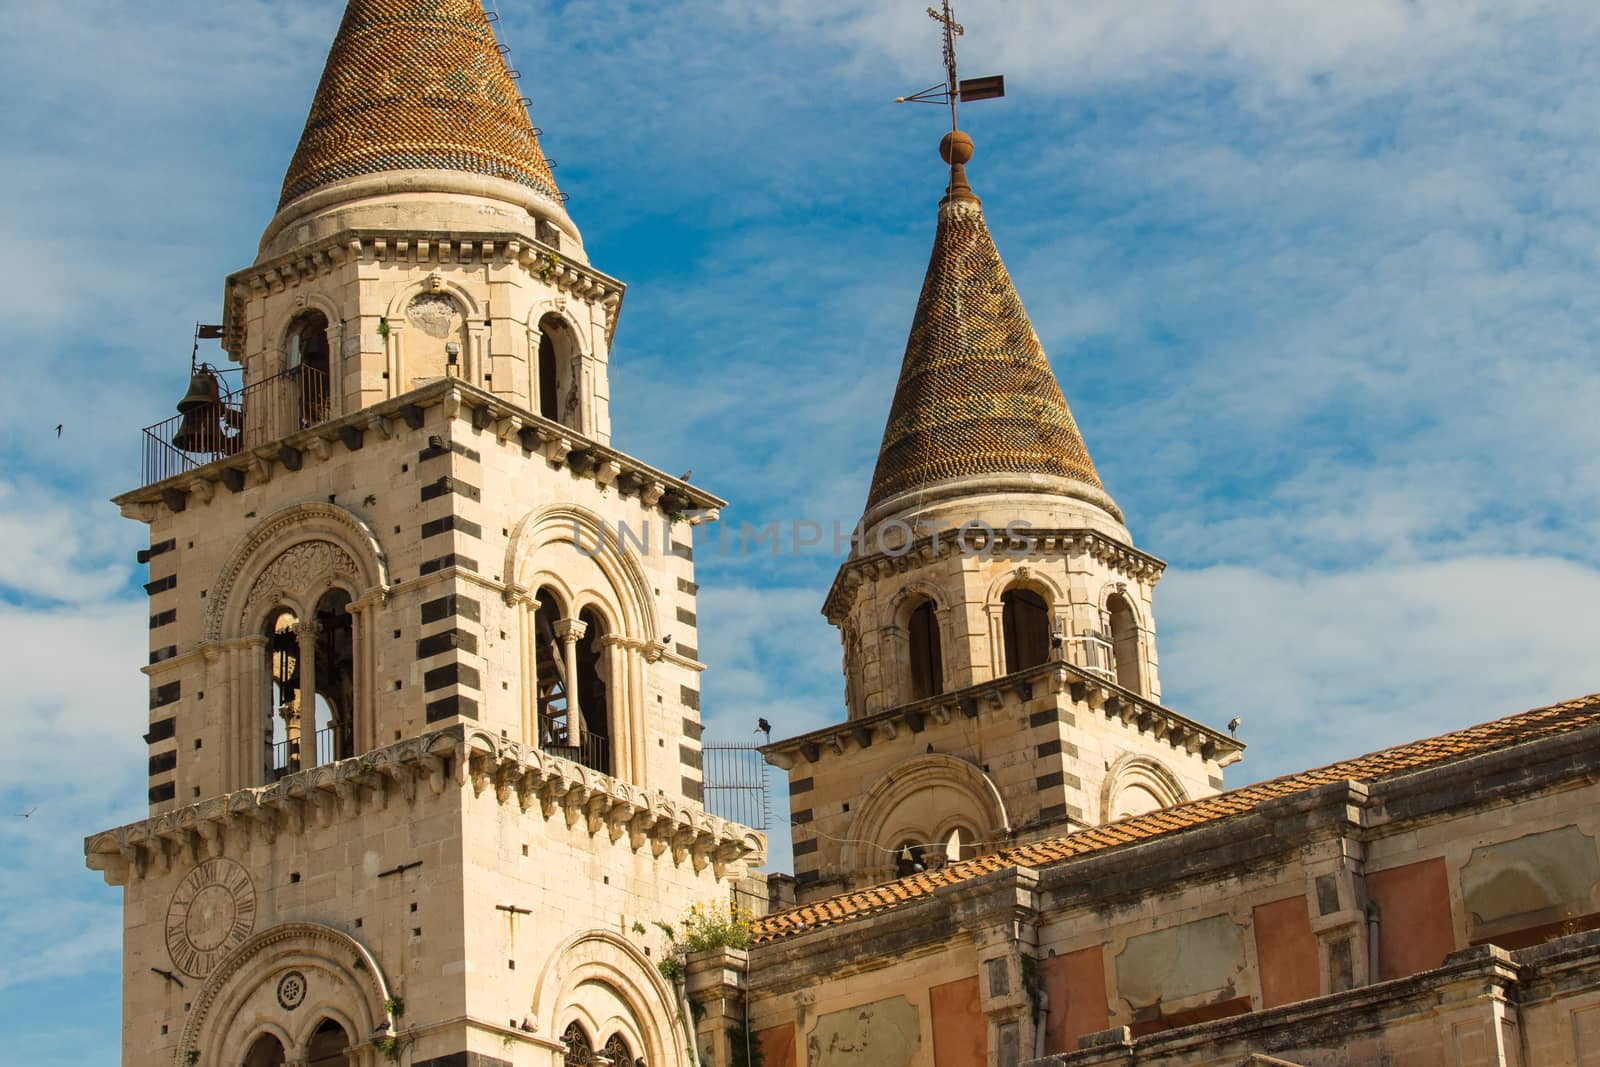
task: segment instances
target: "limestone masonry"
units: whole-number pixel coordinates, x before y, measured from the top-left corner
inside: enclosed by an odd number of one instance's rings
[[[1162,704],[1153,606],[1164,563],[1135,545],[1098,473],[967,181],[970,139],[946,137],[949,182],[858,536],[823,603],[841,638],[845,701],[833,726],[766,744],[763,758],[787,773],[795,872],[765,876],[766,837],[705,810],[693,532],[725,502],[610,446],[609,349],[626,287],[591,265],[479,0],[350,0],[256,261],[227,278],[220,337],[234,368],[197,367],[178,416],[146,433],[144,481],[116,503],[149,529],[149,818],[87,838],[86,862],[124,892],[123,1064],[468,1067],[1011,1067],[1023,1063],[1212,1067],[1600,1067],[1600,695],[1230,791],[1223,778],[1243,744]],[[658,926],[732,907],[733,937],[673,950]]]

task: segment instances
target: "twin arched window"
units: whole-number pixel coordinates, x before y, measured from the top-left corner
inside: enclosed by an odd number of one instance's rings
[[[314,1031],[301,1061],[308,1067],[343,1067],[347,1062],[346,1053],[351,1045],[350,1037],[338,1022],[325,1017]],[[253,1042],[246,1055],[243,1067],[282,1067],[287,1061],[287,1054],[281,1041],[273,1034],[263,1034]]]
[[[563,1060],[564,1067],[643,1067],[644,1060],[635,1058],[627,1042],[620,1033],[613,1034],[605,1043],[602,1049],[597,1053],[588,1034],[580,1023],[572,1022],[563,1033],[562,1040],[566,1048]]]
[[[264,727],[266,781],[272,781],[297,771],[354,755],[355,659],[353,619],[349,613],[350,595],[342,589],[331,589],[320,597],[310,617],[302,620],[290,607],[280,607],[268,616],[265,627],[268,688]]]
[[[604,773],[612,773],[611,731],[612,678],[606,638],[608,631],[604,618],[592,607],[583,608],[574,620],[559,594],[546,586],[538,592],[534,626],[538,742],[540,747]]]

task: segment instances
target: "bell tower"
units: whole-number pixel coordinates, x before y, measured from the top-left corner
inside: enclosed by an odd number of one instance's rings
[[[1118,507],[1105,490],[965,174],[974,146],[966,133],[951,131],[939,146],[950,180],[938,210],[934,243],[857,537],[827,596],[823,612],[842,634],[846,716],[834,726],[767,746],[767,758],[789,772],[798,895],[803,900],[919,872],[1007,845],[1057,835],[1218,791],[1223,767],[1239,758],[1241,744],[1161,705],[1152,598],[1165,564],[1135,546]]]
[[[763,837],[703,809],[692,523],[715,517],[723,501],[610,446],[608,366],[624,285],[592,266],[480,0],[349,0],[274,215],[252,264],[227,278],[220,339],[233,367],[199,366],[178,415],[145,431],[143,483],[115,501],[150,530],[150,583],[149,818],[87,839],[87,864],[124,889],[124,1064],[552,1064],[585,1047],[661,1064],[686,1063],[678,990],[649,959],[655,920],[674,922],[690,904],[766,897],[750,868],[764,857]]]

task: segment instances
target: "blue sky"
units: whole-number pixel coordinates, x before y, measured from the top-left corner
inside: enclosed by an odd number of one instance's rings
[[[1010,97],[970,108],[973,184],[1102,474],[1142,547],[1170,561],[1155,602],[1166,703],[1214,725],[1240,714],[1250,756],[1229,774],[1234,785],[1600,688],[1593,652],[1600,642],[1600,363],[1600,183],[1600,90],[1593,75],[1600,8],[1583,0],[973,0],[960,6],[965,74],[1006,73]],[[13,4],[0,29],[13,95],[0,117],[8,388],[0,392],[0,632],[11,677],[9,739],[0,763],[0,1023],[14,1059],[44,1065],[116,1060],[120,895],[80,866],[83,835],[142,815],[145,609],[133,556],[145,533],[104,501],[136,481],[138,428],[165,416],[183,389],[191,324],[217,319],[224,274],[252,260],[341,11],[340,0],[173,0],[155,4]],[[613,417],[620,447],[731,499],[729,521],[855,521],[864,497],[934,227],[941,113],[889,102],[939,79],[936,33],[919,0],[699,0],[657,4],[500,1],[504,31],[595,265],[631,284],[614,354]],[[824,551],[798,557],[702,558],[704,701],[713,737],[748,741],[757,715],[792,734],[840,716],[839,644],[817,611],[837,561]]]

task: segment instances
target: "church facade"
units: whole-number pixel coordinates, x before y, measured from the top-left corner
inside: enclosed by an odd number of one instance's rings
[[[1249,787],[1225,788],[1242,743],[1162,705],[1154,609],[1163,562],[1135,545],[1095,467],[966,178],[973,142],[950,133],[932,254],[857,538],[824,602],[841,638],[846,703],[836,724],[764,747],[788,778],[795,874],[764,876],[765,836],[704,809],[693,535],[725,502],[610,446],[608,358],[625,286],[591,264],[479,0],[350,0],[256,260],[227,279],[221,340],[234,368],[197,365],[177,417],[147,431],[144,482],[116,503],[150,530],[149,817],[87,838],[86,862],[124,892],[123,1063],[230,1065],[950,1067],[1036,1063],[1324,1067],[1595,1067],[1600,1053],[1600,697],[1584,698]],[[667,958],[658,930],[693,906],[754,912],[725,943]]]

